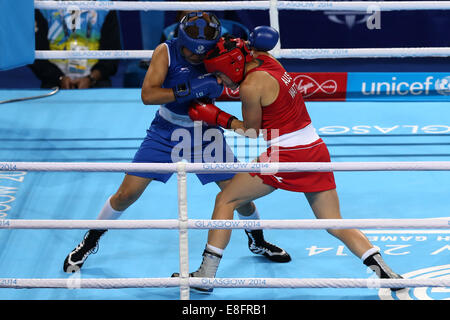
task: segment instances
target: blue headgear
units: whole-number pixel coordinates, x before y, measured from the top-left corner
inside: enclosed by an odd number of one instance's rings
[[[212,22],[208,22],[203,19],[204,12],[191,12],[184,16],[180,22],[178,33],[178,37],[177,44],[180,50],[185,47],[195,54],[199,55],[204,54],[213,48],[219,39],[221,35],[221,26],[220,22],[216,16],[212,13],[208,13]],[[196,38],[191,38],[185,31],[186,27],[190,27],[192,26],[196,27],[198,32]],[[205,30],[207,26],[214,28],[215,32],[213,39],[207,40],[205,34]],[[192,21],[188,21],[193,17],[197,17],[199,18]]]

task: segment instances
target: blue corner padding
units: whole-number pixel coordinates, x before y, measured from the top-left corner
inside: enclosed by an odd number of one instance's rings
[[[6,70],[11,69],[32,63],[34,61],[35,53],[34,18],[34,0],[19,0],[15,1],[0,1],[0,70]]]

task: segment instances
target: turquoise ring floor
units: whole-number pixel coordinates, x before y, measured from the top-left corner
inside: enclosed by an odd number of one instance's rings
[[[115,162],[130,162],[158,107],[142,105],[138,89],[104,89],[97,90],[63,91],[47,98],[0,105],[0,161]],[[308,102],[307,106],[315,128],[327,144],[333,161],[450,161],[450,110],[448,102],[386,102]],[[0,219],[95,219],[105,200],[118,189],[124,173],[24,172],[0,172]],[[437,218],[450,216],[450,173],[445,171],[419,171],[397,172],[335,172],[343,218]],[[284,264],[273,263],[248,251],[246,236],[242,230],[235,230],[217,275],[221,277],[284,278],[368,278],[372,276],[361,262],[341,243],[323,230],[265,230],[266,239],[282,247],[292,255],[292,262]],[[80,276],[84,278],[123,278],[168,277],[179,268],[178,232],[174,230],[110,230],[101,240],[98,253],[89,257]],[[64,259],[82,238],[84,230],[2,230],[0,234],[0,278],[70,278],[61,270]],[[363,230],[371,241],[379,247],[389,265],[397,272],[407,277],[450,278],[450,230],[392,230]],[[397,293],[371,288],[300,288],[296,289],[252,288],[216,288],[212,294],[201,294],[191,291],[191,300],[341,300],[416,299],[450,299],[449,288],[416,288]],[[0,289],[0,300],[177,300],[181,296],[178,288],[137,288],[130,289]],[[177,182],[174,175],[166,184],[152,182],[140,199],[124,213],[123,219],[177,219]],[[279,190],[255,202],[263,219],[313,219],[313,214],[302,194]],[[214,184],[202,186],[194,175],[188,175],[188,215],[194,219],[210,219],[218,187]],[[206,240],[207,230],[189,230],[189,262],[191,271],[198,267]],[[43,94],[40,90],[1,90],[0,100]],[[219,107],[240,117],[240,105],[236,102],[218,102]]]

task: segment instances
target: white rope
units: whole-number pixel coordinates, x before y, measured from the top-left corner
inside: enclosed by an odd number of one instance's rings
[[[307,279],[303,278],[257,278],[253,279],[249,278],[217,278],[213,279],[203,278],[190,278],[190,285],[195,287],[212,288],[210,287],[223,288],[311,288],[391,288],[414,287],[448,287],[450,284],[450,279],[421,279],[417,278],[413,279],[380,279],[371,277],[366,279],[350,278],[311,278]]]
[[[67,59],[71,58],[86,59],[151,59],[154,50],[35,50],[35,59]]]
[[[71,9],[75,8],[83,10],[110,10],[147,11],[151,10],[156,11],[171,11],[184,10],[189,7],[192,10],[198,10],[225,11],[246,9],[247,10],[269,10],[271,5],[271,1],[203,1],[199,2],[193,1],[182,2],[172,1],[155,2],[149,1],[142,2],[138,1],[129,1],[125,2],[115,1],[43,1],[35,0],[35,9],[62,9],[66,8]],[[350,10],[361,11],[365,11],[371,6],[375,6],[381,11],[432,10],[450,10],[450,1],[392,1],[388,2],[374,1],[277,1],[276,7],[281,10],[325,11],[323,10],[344,11]]]
[[[279,16],[277,6],[278,1],[276,0],[271,0],[270,2],[269,15],[270,22],[270,26],[276,30],[280,30],[279,23]],[[281,35],[279,32],[279,38],[274,48],[271,52],[272,54],[279,51],[281,48]]]
[[[445,171],[450,170],[450,161],[419,161],[415,162],[299,162],[265,163],[242,162],[236,163],[185,163],[185,172],[192,173],[243,172],[258,172],[270,174],[277,172],[299,172],[303,171],[310,172],[351,171]],[[34,171],[75,172],[147,172],[168,173],[177,171],[177,163],[103,163],[81,162],[0,162],[0,171]]]
[[[270,25],[280,31],[278,20],[278,10],[304,10],[315,11],[332,10],[336,11],[361,10],[366,12],[369,8],[382,11],[403,10],[450,10],[450,1],[396,1],[390,2],[368,1],[341,1],[337,2],[329,1],[283,1],[272,0],[268,1],[258,1],[172,2],[130,1],[126,2],[110,1],[35,1],[35,9],[49,9],[110,10],[155,10],[166,11],[185,10],[186,6],[194,10],[239,10],[243,9],[252,10],[269,10]],[[450,47],[423,48],[363,48],[347,49],[343,48],[329,49],[281,49],[281,38],[271,52],[276,58],[293,59],[355,58],[406,57],[450,57]],[[79,51],[63,50],[36,50],[34,59],[151,59],[154,50],[83,50]]]
[[[355,48],[315,49],[287,49],[273,50],[273,54],[276,58],[299,59],[340,58],[395,58],[418,57],[446,57],[450,56],[450,47],[418,47],[414,48]]]
[[[177,220],[39,220],[17,219],[0,219],[0,229],[182,229],[281,229],[344,229],[348,228],[371,229],[378,229],[395,228],[404,229],[408,228],[433,229],[450,229],[450,217],[448,218],[422,219],[314,219],[280,220],[211,220],[193,219],[185,220],[181,223]]]
[[[112,10],[135,11],[171,11],[186,10],[186,8],[193,10],[218,11],[247,9],[250,10],[265,10],[269,9],[269,1],[204,1],[200,2],[194,1],[164,1],[160,2],[156,1],[128,1],[126,2],[116,1],[35,1],[35,8],[40,9],[53,9],[76,8],[80,10]]]
[[[179,264],[180,270],[179,274],[180,282],[180,300],[189,300],[189,267],[188,240],[189,242],[188,233],[188,222],[187,199],[187,177],[185,169],[186,164],[181,162],[177,164],[178,200],[178,211],[179,233]]]
[[[46,219],[38,220],[14,219],[0,219],[0,229],[179,229],[179,221],[174,219],[172,220],[44,220]]]
[[[64,288],[68,289],[85,288],[99,288],[104,289],[127,288],[167,287],[176,287],[180,285],[180,278],[112,278],[108,279],[104,278],[92,279],[81,279],[76,272],[72,276],[66,279],[30,279],[0,278],[0,288]]]
[[[334,48],[312,49],[275,49],[270,52],[277,58],[292,59],[300,59],[353,58],[390,58],[423,57],[446,57],[450,56],[450,47],[414,47],[409,48]],[[71,58],[84,59],[151,59],[154,50],[83,50],[79,51],[69,50],[35,50],[35,59],[67,59]]]
[[[399,11],[422,10],[450,10],[450,1],[370,1],[278,1],[278,10],[296,10],[319,11],[329,10],[334,11],[364,11],[366,12],[369,7],[375,7],[381,11]]]
[[[418,278],[410,279],[380,279],[371,277],[366,279],[362,278],[188,278],[189,286],[208,288],[316,288],[392,288],[415,287],[450,287],[450,279],[422,279]],[[180,285],[181,279],[177,278],[110,278],[84,279],[72,276],[66,279],[30,279],[0,278],[0,288],[14,288],[18,289],[29,288],[54,288],[77,289],[94,289],[142,288],[153,287],[176,287]]]

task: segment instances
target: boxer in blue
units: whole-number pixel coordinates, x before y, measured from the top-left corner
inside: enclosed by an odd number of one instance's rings
[[[217,162],[237,161],[233,153],[225,141],[222,129],[218,127],[212,127],[200,122],[193,122],[188,115],[188,109],[191,102],[196,99],[207,99],[212,100],[220,96],[223,90],[223,85],[218,83],[215,76],[206,74],[202,61],[207,51],[213,48],[221,36],[220,22],[214,14],[203,12],[192,12],[184,16],[179,25],[178,37],[160,44],[154,51],[153,56],[142,86],[141,97],[144,105],[161,105],[148,130],[147,135],[135,155],[133,162],[167,163],[185,160],[192,162],[213,162],[205,156],[205,148],[210,142],[196,139],[196,130],[203,132],[209,129],[220,130],[222,141],[221,145],[223,158],[217,159],[218,150],[212,155]],[[138,199],[151,181],[156,180],[165,183],[173,174],[147,173],[138,173],[128,172],[118,190],[105,203],[97,218],[108,220],[118,219],[124,211]],[[71,251],[64,261],[63,270],[69,273],[79,271],[89,255],[96,250],[100,237],[108,230],[89,230],[77,247]],[[292,259],[284,250],[264,240],[262,230],[245,230],[248,237],[248,246],[253,253],[263,255],[274,262],[287,262]],[[235,174],[196,174],[203,185],[214,181],[222,190]],[[243,219],[259,219],[258,211],[252,202],[237,209],[239,217]],[[182,132],[184,137],[190,137],[189,148],[179,148],[180,142],[175,138],[178,132]]]

